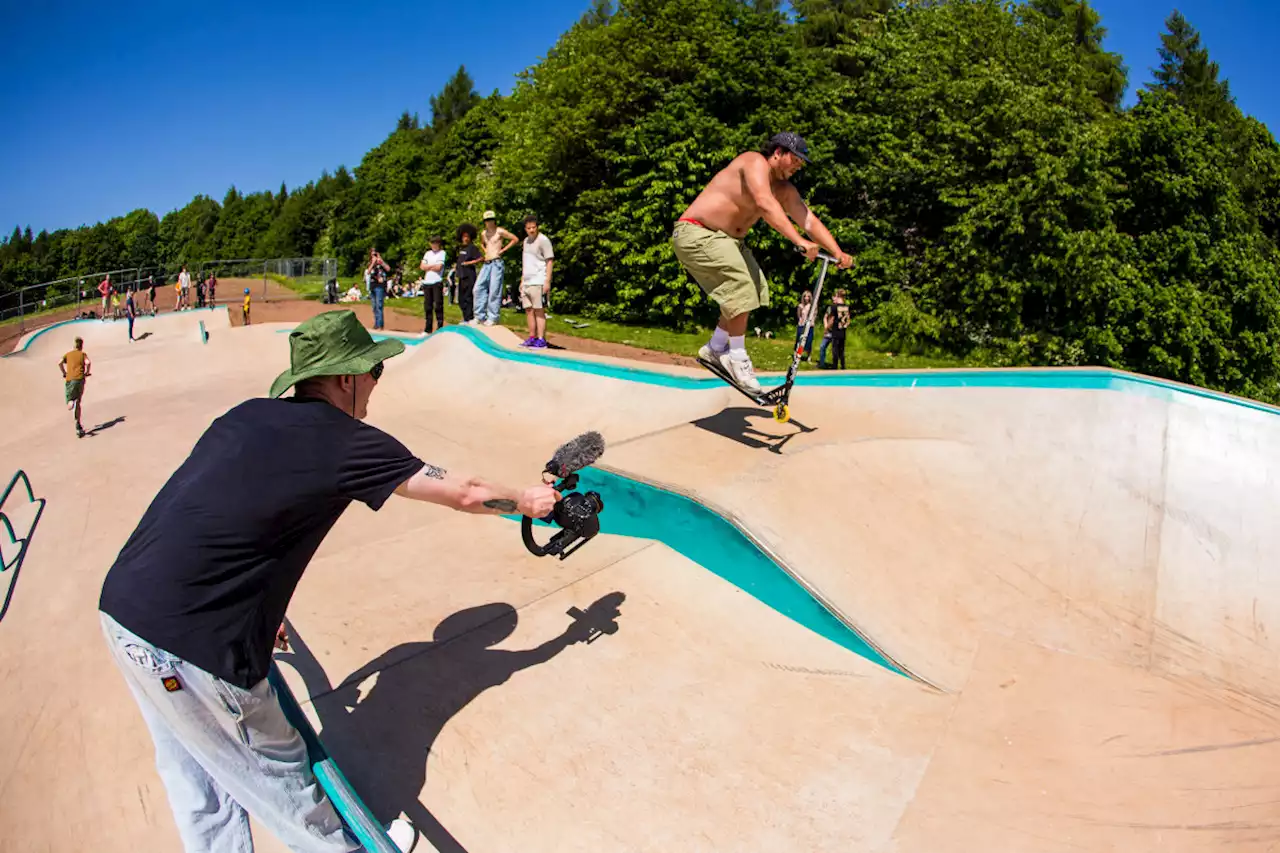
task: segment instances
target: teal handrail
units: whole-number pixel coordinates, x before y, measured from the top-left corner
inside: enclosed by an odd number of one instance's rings
[[[11,602],[20,569],[24,561],[32,538],[45,508],[46,499],[36,499],[28,475],[20,468],[12,477],[0,498],[0,520],[9,538],[19,546],[18,552],[11,561],[0,560],[0,574],[13,570],[10,576],[3,604],[0,608],[0,621],[6,615]],[[9,518],[3,511],[3,507],[19,481],[24,485],[29,503],[37,504],[36,515],[24,537],[19,538]]]
[[[268,673],[268,680],[276,692],[286,717],[302,736],[306,744],[312,769],[318,781],[329,797],[343,822],[365,849],[374,853],[399,853],[398,849],[355,790],[320,740],[287,684],[277,665],[273,662]]]

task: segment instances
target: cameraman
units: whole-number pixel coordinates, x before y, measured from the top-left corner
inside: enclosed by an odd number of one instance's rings
[[[386,296],[387,278],[391,268],[374,247],[370,249],[370,255],[366,272],[373,313],[373,329],[379,330],[384,328],[383,308]]]
[[[387,359],[405,351],[401,340],[375,342],[351,310],[332,310],[301,323],[290,335],[290,366],[273,382],[269,397],[246,400],[215,420],[152,502],[106,576],[100,596],[100,620],[112,656],[139,707],[155,744],[157,770],[164,784],[186,850],[253,850],[248,814],[253,814],[291,849],[302,853],[359,850],[311,771],[305,741],[287,720],[267,677],[275,644],[287,645],[282,623],[295,587],[326,535],[354,499],[377,511],[392,494],[469,513],[547,516],[561,496],[549,485],[512,489],[426,464],[394,438],[362,421]],[[401,850],[410,849],[416,833],[398,820],[387,830]],[[279,399],[292,386],[293,397]]]

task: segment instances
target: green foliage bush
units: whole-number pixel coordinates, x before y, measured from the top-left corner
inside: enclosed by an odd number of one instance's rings
[[[457,227],[494,207],[503,226],[519,234],[522,216],[534,211],[556,245],[559,310],[610,320],[688,331],[713,321],[715,308],[675,260],[669,240],[674,221],[718,168],[785,127],[808,137],[815,160],[795,181],[858,264],[835,277],[866,331],[897,352],[948,352],[981,364],[1111,365],[1275,401],[1280,373],[1280,147],[1264,125],[1241,114],[1193,27],[1175,12],[1157,43],[1163,63],[1133,108],[1121,109],[1128,74],[1119,57],[1104,50],[1102,20],[1085,0],[906,0],[795,0],[788,16],[771,0],[599,0],[507,94],[478,95],[464,68],[429,100],[433,119],[425,125],[407,110],[363,161],[295,189],[198,198],[161,218],[143,209],[98,225],[37,236],[17,228],[0,249],[0,290],[91,270],[226,257],[332,254],[352,276],[374,244],[413,278],[429,237],[439,234],[452,246]],[[748,239],[772,282],[772,303],[751,325],[789,330],[799,293],[811,284],[814,268],[799,263],[787,242],[762,224]]]

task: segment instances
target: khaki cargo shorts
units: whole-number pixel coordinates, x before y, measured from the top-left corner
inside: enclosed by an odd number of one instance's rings
[[[720,231],[708,229],[687,221],[677,221],[673,232],[672,242],[677,258],[709,297],[719,304],[722,316],[726,319],[769,305],[769,286],[766,277],[744,242]]]
[[[535,285],[521,285],[520,290],[521,305],[523,310],[536,309],[541,309],[544,307],[543,300],[543,285],[539,284]]]

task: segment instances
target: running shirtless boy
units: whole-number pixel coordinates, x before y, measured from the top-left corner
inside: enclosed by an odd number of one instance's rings
[[[674,227],[672,242],[678,260],[720,308],[719,322],[710,342],[699,350],[701,360],[720,363],[742,388],[757,394],[761,390],[743,342],[751,310],[769,305],[769,284],[743,238],[762,217],[770,226],[804,250],[807,261],[816,260],[820,247],[828,250],[845,270],[853,264],[853,258],[842,250],[815,213],[811,212],[789,179],[809,160],[806,142],[794,132],[777,133],[760,152],[744,152],[718,173],[684,212]],[[817,242],[801,236],[797,225]]]

